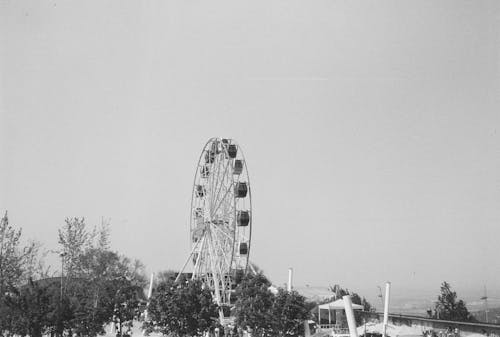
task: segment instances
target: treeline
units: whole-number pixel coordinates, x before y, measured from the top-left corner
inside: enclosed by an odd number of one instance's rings
[[[51,252],[59,255],[61,267],[52,272],[44,263],[45,253],[37,242],[23,243],[21,230],[11,225],[6,212],[0,222],[0,333],[4,336],[97,336],[105,333],[104,328],[111,322],[117,326],[117,336],[125,336],[133,321],[138,321],[146,331],[154,331],[176,336],[195,336],[209,331],[213,333],[218,330],[221,337],[228,328],[220,325],[219,308],[215,302],[209,289],[199,280],[187,280],[183,274],[176,282],[176,272],[163,272],[159,274],[149,304],[143,292],[147,284],[142,263],[131,259],[111,250],[109,226],[105,223],[91,229],[82,218],[67,218],[58,232],[59,249]],[[261,273],[249,275],[238,273],[236,281],[238,285],[235,291],[236,303],[233,308],[224,308],[224,313],[236,317],[230,328],[232,333],[241,333],[245,330],[258,335],[297,335],[303,326],[303,321],[310,317],[310,310],[314,304],[306,302],[305,298],[297,293],[273,288],[270,281]]]
[[[297,336],[303,333],[303,322],[310,317],[310,311],[315,304],[306,302],[306,299],[295,291],[289,292],[281,288],[277,289],[272,287],[270,281],[261,273],[236,276],[237,285],[234,295],[236,300],[233,308],[224,308],[224,312],[234,317],[234,322],[223,327],[220,323],[219,316],[219,309],[212,299],[210,291],[202,285],[201,280],[189,280],[182,278],[176,283],[173,277],[164,277],[154,290],[148,310],[148,319],[144,325],[148,332],[153,331],[172,336],[200,336],[207,332],[214,336],[242,336],[244,331],[256,336]]]
[[[131,259],[111,250],[109,239],[109,226],[105,223],[96,228],[89,229],[83,218],[66,219],[64,225],[58,231],[59,250],[57,252],[61,260],[61,270],[52,274],[44,262],[45,253],[41,250],[41,245],[34,242],[24,244],[21,239],[21,230],[10,225],[6,212],[0,223],[0,332],[5,336],[16,335],[38,337],[45,333],[54,336],[70,335],[85,336],[94,336],[104,333],[104,325],[113,321],[118,323],[118,328],[122,329],[142,312],[144,304],[143,288],[146,283],[143,265],[137,260]]]
[[[260,272],[256,274],[237,274],[235,280],[237,285],[233,296],[237,299],[233,308],[223,308],[224,315],[234,317],[234,322],[224,327],[220,325],[219,309],[209,289],[199,280],[188,280],[183,275],[176,281],[177,273],[172,271],[163,272],[158,275],[150,302],[145,298],[144,289],[147,284],[142,263],[111,250],[109,225],[105,223],[91,229],[82,218],[68,218],[58,231],[59,250],[51,252],[59,255],[61,266],[53,272],[45,265],[44,258],[46,254],[39,243],[33,242],[23,243],[21,231],[10,224],[6,213],[0,222],[0,331],[4,337],[16,335],[38,337],[43,335],[60,336],[95,336],[106,333],[103,328],[111,322],[117,326],[117,335],[126,335],[133,321],[140,321],[143,329],[181,337],[219,331],[221,336],[225,333],[242,335],[243,330],[259,336],[295,336],[302,333],[304,320],[311,318],[311,311],[317,303],[307,302],[304,297],[296,292],[273,287],[268,279]],[[371,307],[368,302],[356,294],[351,293],[354,303],[363,304],[368,311]],[[338,288],[332,289],[338,297],[347,294],[347,290]]]

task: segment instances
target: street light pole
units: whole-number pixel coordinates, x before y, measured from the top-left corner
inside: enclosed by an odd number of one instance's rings
[[[58,254],[61,259],[61,264],[60,285],[60,297],[58,314],[59,318],[59,323],[62,324],[62,312],[63,292],[63,288],[64,282],[63,284],[64,272],[64,257],[66,257],[68,253],[62,250],[56,251],[58,250],[50,250],[49,252],[51,253]],[[56,335],[58,332],[58,327],[56,327]],[[61,332],[61,337],[62,335],[62,330]]]
[[[62,313],[63,293],[63,287],[64,267],[64,258],[67,254],[66,252],[62,251],[58,253],[61,258],[61,267],[60,286],[60,293],[59,312],[59,321],[61,325],[62,330],[61,331],[61,337],[63,334],[62,317]]]
[[[61,258],[61,268],[60,285],[60,302],[62,305],[63,291],[63,286],[64,268],[64,257],[68,254],[65,252],[60,251],[59,255]]]

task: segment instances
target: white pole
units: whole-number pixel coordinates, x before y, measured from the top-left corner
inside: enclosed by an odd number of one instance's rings
[[[152,295],[153,286],[154,278],[154,273],[151,274],[149,289],[148,290],[148,291],[146,308],[144,312],[144,320],[146,323],[149,319],[148,314],[148,308],[150,304],[150,299]],[[146,334],[146,330],[143,330],[142,333],[144,337]]]
[[[304,333],[305,337],[310,337],[311,335],[310,331],[309,322],[308,320],[304,320]]]
[[[290,292],[292,291],[293,287],[292,281],[293,279],[293,268],[289,268],[288,271],[288,276],[287,291]]]
[[[345,295],[347,296],[343,296],[343,299],[345,310],[346,315],[349,329],[350,337],[358,337],[354,315],[353,309],[352,307],[352,303],[351,299],[349,295]]]
[[[148,319],[148,309],[150,301],[151,295],[152,297],[152,293],[154,278],[154,273],[152,273],[151,276],[150,281],[147,298],[147,304],[144,316],[144,320],[147,321]]]
[[[391,284],[390,282],[386,282],[386,288],[385,295],[384,308],[383,327],[383,332],[382,337],[386,337],[386,331],[388,323],[389,304],[390,298],[390,288]]]
[[[180,278],[191,258],[191,257],[195,251],[201,241],[205,241],[203,240],[198,240],[194,246],[193,247],[185,262],[183,266],[179,272],[174,282],[176,283]]]

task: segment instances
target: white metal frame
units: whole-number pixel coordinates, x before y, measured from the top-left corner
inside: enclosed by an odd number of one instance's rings
[[[251,202],[251,189],[246,162],[241,149],[234,140],[228,139],[226,144],[219,138],[211,138],[205,145],[199,158],[194,179],[192,194],[190,220],[190,234],[191,252],[178,277],[184,272],[190,260],[193,264],[192,279],[200,279],[209,287],[217,304],[231,306],[232,285],[235,273],[238,269],[246,272],[249,262],[249,257],[251,245],[252,207]],[[237,226],[237,211],[250,211],[250,220],[248,226]],[[235,186],[240,182],[246,182],[248,190],[245,198],[237,198],[235,194]],[[233,174],[235,160],[242,160],[243,167],[241,174]],[[237,149],[236,158],[230,158],[228,151],[229,145],[235,145]],[[239,255],[239,247],[242,242],[247,243],[248,251],[245,255]],[[197,189],[201,184],[205,191],[204,196],[198,196]],[[205,156],[210,157],[212,152],[214,156],[213,162],[206,162]],[[208,168],[208,177],[203,177],[202,171]],[[195,215],[201,209],[201,218]],[[220,313],[221,321],[224,317],[221,308]]]

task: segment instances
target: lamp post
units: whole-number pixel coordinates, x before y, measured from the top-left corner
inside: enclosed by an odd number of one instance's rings
[[[343,298],[344,306],[349,329],[349,333],[350,337],[358,337],[358,336],[354,314],[352,306],[352,303],[350,295],[344,295]]]
[[[64,259],[67,255],[67,252],[61,251],[60,250],[59,255],[61,259],[61,266],[60,287],[60,292],[59,313],[59,321],[61,325],[61,336],[63,335],[64,327],[62,322],[63,310],[62,306],[63,302],[63,288],[64,282],[63,284],[64,272]]]
[[[383,332],[382,336],[385,337],[386,337],[386,333],[388,322],[389,307],[390,295],[390,290],[391,284],[390,282],[386,282],[386,288],[384,302],[384,307],[383,326]]]
[[[488,298],[487,294],[486,285],[484,287],[484,296],[480,298],[482,299],[480,300],[484,300],[485,314],[485,320],[487,324],[488,322]]]
[[[59,252],[59,254],[61,258],[61,267],[60,286],[60,302],[62,305],[63,291],[63,286],[64,268],[64,257],[67,256],[67,253],[63,251]]]
[[[288,270],[288,276],[287,291],[290,292],[292,291],[293,287],[293,282],[292,284],[293,276],[293,268],[290,267]]]

